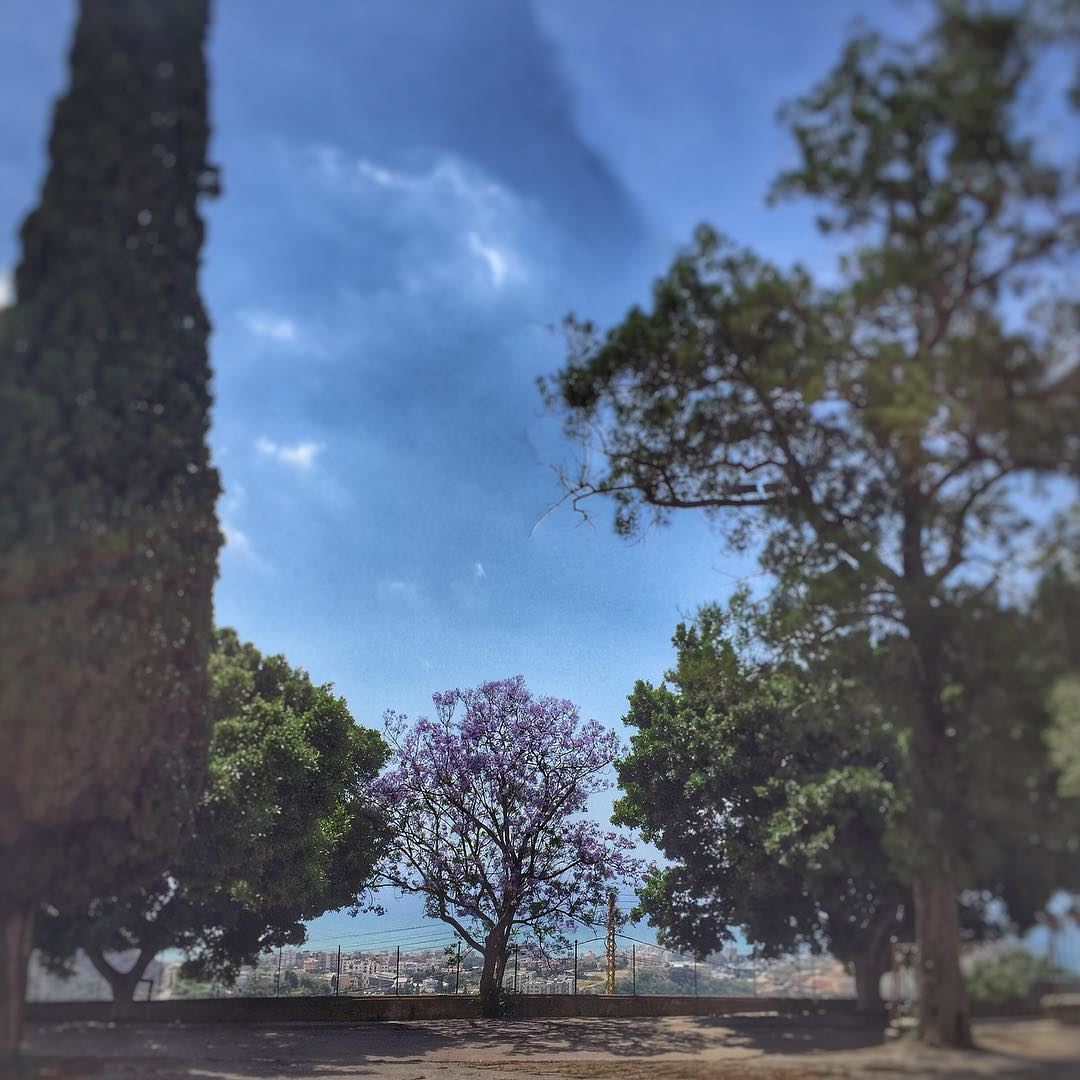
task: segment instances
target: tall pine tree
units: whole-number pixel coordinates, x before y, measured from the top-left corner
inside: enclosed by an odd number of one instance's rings
[[[1080,476],[1080,370],[1075,359],[1077,304],[1063,289],[1062,267],[1080,251],[1075,148],[1044,146],[1027,134],[1022,111],[1037,88],[1049,28],[1032,21],[1038,5],[1010,10],[963,0],[940,0],[935,24],[916,42],[890,42],[870,33],[853,38],[830,74],[787,112],[799,151],[798,166],[780,177],[774,195],[812,199],[823,230],[848,240],[836,286],[826,287],[801,268],[785,272],[705,229],[656,287],[651,311],[636,309],[604,336],[579,323],[580,343],[550,388],[550,398],[565,414],[568,432],[584,441],[582,472],[567,483],[573,500],[604,493],[616,501],[616,528],[627,534],[678,509],[699,509],[723,519],[735,543],[756,542],[792,640],[852,633],[898,633],[906,643],[911,708],[907,726],[910,862],[919,948],[920,1031],[929,1043],[970,1046],[969,1010],[960,969],[957,886],[974,837],[958,792],[973,718],[964,713],[966,687],[953,685],[951,660],[965,631],[964,604],[969,588],[990,588],[1031,541],[1041,506],[1022,495],[1032,480],[1058,475],[1063,490]]]

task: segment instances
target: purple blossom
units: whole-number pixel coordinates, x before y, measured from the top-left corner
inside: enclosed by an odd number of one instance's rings
[[[581,922],[602,922],[609,890],[620,885],[636,888],[643,864],[630,854],[634,841],[581,816],[591,794],[612,787],[604,775],[620,751],[617,736],[594,720],[582,721],[576,706],[568,700],[532,696],[519,677],[433,695],[435,716],[414,721],[388,711],[385,730],[394,750],[391,767],[376,783],[376,796],[390,822],[393,850],[381,870],[382,882],[426,896],[428,914],[448,922],[484,957],[487,988],[498,987],[512,935],[527,934],[550,941],[567,935]]]

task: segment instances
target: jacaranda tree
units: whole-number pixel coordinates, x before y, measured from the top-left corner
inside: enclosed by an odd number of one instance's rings
[[[410,723],[406,717],[388,712],[385,727],[393,749],[392,766],[374,786],[389,824],[393,851],[379,879],[403,892],[423,895],[428,916],[446,921],[483,959],[480,990],[485,1015],[495,1015],[512,936],[560,942],[580,923],[597,924],[611,886],[636,884],[641,864],[629,854],[634,842],[583,817],[589,796],[612,786],[606,774],[619,750],[617,737],[594,720],[583,722],[571,701],[531,695],[520,676],[434,695],[435,716]]]
[[[22,254],[15,275],[16,304],[0,312],[0,1028],[0,1062],[16,1051],[34,911],[42,904],[78,902],[162,869],[201,789],[207,744],[207,664],[212,632],[212,593],[220,538],[214,510],[219,485],[207,444],[210,402],[207,317],[197,288],[203,233],[198,201],[217,185],[208,157],[207,80],[204,52],[209,0],[83,0],[70,56],[70,85],[53,112],[48,171],[39,203],[21,228]]]

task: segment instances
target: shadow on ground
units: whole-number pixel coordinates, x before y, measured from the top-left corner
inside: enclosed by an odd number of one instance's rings
[[[27,1044],[29,1070],[24,1074],[34,1080],[74,1080],[77,1076],[105,1080],[247,1080],[253,1078],[447,1077],[610,1077],[615,1079],[779,1076],[988,1077],[1011,1080],[1076,1076],[1071,1057],[1040,1053],[1042,1034],[1031,1025],[994,1025],[991,1051],[954,1055],[884,1044],[880,1026],[833,1018],[756,1016],[482,1021],[346,1023],[303,1023],[276,1025],[114,1025],[81,1023],[32,1025]]]
[[[511,1048],[513,1054],[524,1058],[584,1054],[637,1058],[667,1055],[698,1055],[715,1048],[741,1049],[756,1053],[802,1053],[882,1045],[884,1032],[880,1024],[817,1018],[781,1018],[773,1016],[725,1017],[643,1018],[574,1018],[570,1019],[490,1022],[470,1021],[467,1027],[438,1022],[423,1025],[429,1033],[439,1033],[447,1047],[475,1048]]]
[[[489,1021],[472,1020],[360,1023],[305,1023],[278,1025],[116,1025],[81,1023],[36,1025],[27,1042],[28,1058],[36,1067],[35,1077],[72,1077],[71,1067],[87,1070],[85,1075],[137,1075],[176,1076],[272,1077],[336,1067],[348,1076],[380,1075],[391,1062],[467,1059],[473,1065],[544,1059],[648,1059],[674,1055],[697,1057],[710,1051],[731,1051],[735,1056],[836,1051],[882,1044],[881,1026],[811,1018],[743,1017],[688,1017],[684,1018],[590,1018]]]

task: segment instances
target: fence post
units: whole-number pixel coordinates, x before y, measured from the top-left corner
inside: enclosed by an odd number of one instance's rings
[[[578,943],[575,939],[574,946],[574,988],[573,992],[575,996],[578,994]]]
[[[459,940],[457,950],[457,963],[455,983],[455,995],[459,994],[460,986],[461,962],[461,943]]]
[[[335,988],[335,996],[338,996],[340,991],[341,969],[341,947],[339,943],[337,951],[337,970]]]
[[[632,954],[631,958],[632,962],[632,992],[635,997],[636,995],[636,944],[632,944]]]
[[[395,978],[395,996],[400,996],[400,945],[398,945],[396,951]]]

